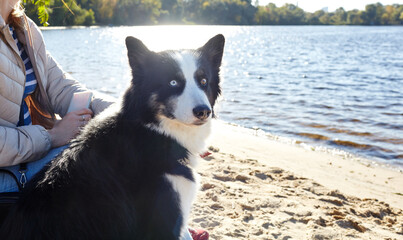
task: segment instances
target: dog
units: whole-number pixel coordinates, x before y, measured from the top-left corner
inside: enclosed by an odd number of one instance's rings
[[[111,113],[96,117],[90,121],[79,136],[70,142],[70,147],[61,153],[50,165],[48,169],[41,171],[31,185],[23,193],[17,204],[12,208],[0,230],[0,239],[136,239],[169,240],[180,239],[187,230],[186,226],[192,203],[197,191],[197,175],[194,169],[200,154],[204,149],[204,141],[209,135],[215,102],[220,94],[220,72],[225,40],[223,35],[216,35],[199,49],[156,52],[151,51],[139,40],[133,37],[126,37],[129,63],[132,70],[132,82],[124,94],[119,109]]]

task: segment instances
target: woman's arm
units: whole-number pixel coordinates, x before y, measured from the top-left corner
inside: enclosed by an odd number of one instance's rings
[[[82,109],[68,113],[63,119],[57,121],[52,129],[48,130],[39,125],[33,125],[14,127],[16,128],[0,126],[0,167],[10,166],[39,159],[52,148],[59,147],[68,144],[70,140],[79,134],[81,128],[91,119],[92,111],[88,109]]]
[[[75,92],[89,91],[86,88],[73,78],[70,74],[66,73],[46,49],[42,33],[34,22],[28,18],[27,19],[29,27],[29,33],[31,36],[31,41],[37,62],[37,68],[40,75],[43,87],[51,106],[56,114],[57,114],[63,118],[66,114],[72,97]],[[99,93],[93,91],[94,97],[90,105],[90,108],[93,112],[96,115],[102,111],[114,102],[113,98],[105,96],[100,96]]]
[[[49,134],[47,130],[41,126],[37,125],[31,125],[29,126],[24,126],[16,128],[0,126],[0,167],[15,165],[24,162],[28,162],[33,160],[38,159],[48,152],[51,147],[51,139]]]

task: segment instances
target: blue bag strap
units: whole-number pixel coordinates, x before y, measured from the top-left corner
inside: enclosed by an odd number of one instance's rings
[[[18,190],[21,191],[23,187],[22,186],[20,183],[19,179],[17,177],[14,172],[8,169],[4,168],[0,168],[0,173],[6,174],[10,176],[14,179],[17,186],[18,186]]]

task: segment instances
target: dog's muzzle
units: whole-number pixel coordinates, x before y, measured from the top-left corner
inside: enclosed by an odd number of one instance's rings
[[[208,106],[204,105],[199,105],[201,106],[198,106],[193,109],[193,113],[196,118],[202,121],[204,121],[210,116],[212,111],[211,110]]]

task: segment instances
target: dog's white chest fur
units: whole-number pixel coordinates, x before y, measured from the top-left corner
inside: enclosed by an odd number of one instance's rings
[[[180,202],[180,207],[183,219],[180,233],[182,237],[186,228],[186,227],[190,212],[192,204],[196,196],[198,183],[198,177],[196,173],[192,173],[196,181],[192,181],[182,176],[178,175],[165,174],[166,179],[171,183],[174,190],[178,193]]]

